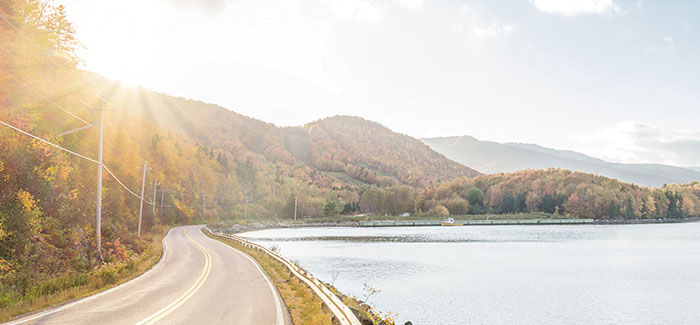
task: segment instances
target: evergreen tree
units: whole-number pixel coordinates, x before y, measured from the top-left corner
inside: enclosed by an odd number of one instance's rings
[[[484,195],[482,191],[475,187],[470,189],[467,195],[467,199],[469,202],[469,214],[482,214],[487,213],[487,209],[485,208],[484,201]]]

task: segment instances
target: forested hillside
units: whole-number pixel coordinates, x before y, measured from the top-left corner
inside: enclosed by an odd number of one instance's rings
[[[11,1],[0,4],[0,65],[0,120],[4,125],[0,126],[0,308],[16,302],[84,284],[84,274],[105,262],[118,263],[144,251],[144,242],[136,237],[139,199],[124,188],[104,170],[102,192],[102,244],[104,260],[98,258],[95,236],[95,213],[96,209],[98,128],[90,125],[96,122],[98,115],[94,109],[100,106],[99,94],[85,82],[76,67],[79,60],[73,52],[78,43],[73,39],[73,30],[61,6],[55,7],[40,1]],[[158,201],[163,200],[165,205],[154,214],[150,204],[144,210],[144,232],[149,233],[154,223],[191,223],[196,216],[201,219],[212,219],[215,215],[204,218],[200,215],[203,192],[215,198],[215,192],[236,189],[236,177],[227,173],[216,159],[199,147],[181,139],[175,134],[159,129],[151,122],[133,117],[120,107],[107,103],[104,124],[104,164],[129,188],[140,195],[141,171],[136,168],[148,160],[146,198],[152,202],[154,177],[167,192],[156,192]],[[33,138],[30,134],[76,153],[71,154]],[[68,134],[63,132],[83,127],[87,128]]]
[[[374,211],[361,208],[360,197],[368,188],[407,187],[412,188],[430,186],[450,179],[479,175],[476,171],[447,159],[416,139],[396,133],[377,123],[355,117],[337,116],[315,121],[303,126],[283,128],[235,113],[218,106],[157,93],[143,88],[130,88],[91,73],[84,73],[84,79],[110,101],[128,113],[131,118],[139,118],[194,146],[203,154],[216,161],[220,169],[227,175],[232,175],[231,183],[225,188],[219,188],[216,180],[209,184],[214,187],[208,198],[224,209],[211,210],[212,214],[226,219],[242,217],[244,213],[240,208],[247,197],[249,201],[249,215],[258,218],[293,217],[293,199],[297,199],[299,216],[313,217]]]
[[[396,133],[377,123],[351,116],[339,116],[310,123],[304,126],[309,138],[309,149],[313,165],[319,170],[344,173],[351,177],[367,183],[385,186],[403,184],[414,186],[422,186],[439,183],[440,181],[459,177],[472,177],[478,175],[476,171],[447,159],[415,138]]]
[[[85,77],[109,100],[133,114],[155,124],[162,129],[171,131],[214,153],[222,161],[231,162],[230,169],[235,171],[238,166],[248,160],[260,170],[276,169],[277,174],[295,175],[322,188],[353,188],[366,185],[388,186],[402,184],[414,186],[424,186],[452,178],[478,175],[476,171],[447,159],[415,138],[396,133],[379,124],[356,117],[344,116],[331,117],[309,123],[301,127],[280,128],[268,123],[244,116],[215,105],[156,93],[143,88],[129,88],[89,73]]]
[[[637,218],[675,218],[700,216],[700,183],[696,182],[684,185],[668,185],[661,189],[643,187],[600,176],[558,169],[530,170],[507,174],[494,174],[465,179],[457,179],[420,192],[418,204],[424,211],[437,211],[443,214],[468,214],[542,212],[579,217],[602,219]]]

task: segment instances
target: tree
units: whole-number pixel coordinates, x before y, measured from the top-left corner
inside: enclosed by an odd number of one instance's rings
[[[498,207],[496,211],[498,213],[504,214],[505,213],[512,213],[516,211],[516,206],[515,197],[509,192],[505,192]]]
[[[483,214],[488,212],[484,205],[484,196],[483,192],[479,189],[474,187],[470,189],[467,195],[467,199],[469,203],[469,214]]]
[[[624,217],[627,219],[631,219],[635,217],[632,199],[631,197],[628,197],[626,201],[625,212]],[[618,214],[619,216],[619,207],[617,212]]]
[[[680,217],[681,215],[681,210],[679,207],[679,199],[676,193],[674,193],[670,191],[665,191],[665,195],[669,202],[666,217],[675,218]]]
[[[612,200],[609,204],[609,209],[608,216],[613,217],[618,217],[620,214],[620,209],[618,205],[613,201]],[[625,217],[628,218],[627,209],[626,212]]]
[[[373,186],[367,189],[362,195],[360,201],[360,207],[362,211],[372,214],[377,214],[381,212],[382,205],[384,201],[384,193],[382,189]]]
[[[333,217],[338,215],[345,205],[345,203],[341,201],[338,197],[330,196],[325,199],[326,200],[324,208],[324,215],[327,217]]]
[[[516,196],[514,200],[514,208],[516,213],[526,212],[527,208],[526,205],[526,194],[523,192],[519,192]]]
[[[59,54],[65,57],[71,63],[76,64],[78,61],[75,51],[79,44],[75,37],[75,31],[73,25],[68,19],[63,5],[59,5],[53,9],[53,11],[49,17],[48,25],[51,31],[53,42],[55,44],[56,50]]]
[[[580,217],[584,215],[584,208],[581,203],[581,201],[578,194],[576,193],[572,193],[564,204],[564,207],[568,214],[569,214],[575,217]]]
[[[450,214],[449,210],[445,207],[441,205],[437,205],[431,209],[428,213],[429,215],[436,216],[449,216]]]
[[[469,205],[468,201],[458,197],[454,197],[444,201],[441,205],[447,208],[451,215],[463,215],[468,214],[469,210]]]
[[[543,197],[541,202],[539,206],[539,210],[546,213],[551,213],[549,214],[555,213],[556,207],[557,209],[557,201],[554,195],[548,193],[543,196]]]

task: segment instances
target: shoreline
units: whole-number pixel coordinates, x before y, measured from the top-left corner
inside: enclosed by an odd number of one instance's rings
[[[270,229],[291,228],[347,227],[354,228],[395,227],[440,227],[440,219],[430,219],[428,220],[393,220],[322,222],[287,222],[283,221],[264,223],[255,222],[251,223],[230,225],[220,224],[213,224],[209,227],[215,227],[219,231],[231,234]],[[488,220],[482,219],[455,219],[455,223],[464,223],[461,227],[478,226],[508,226],[521,225],[525,226],[530,225],[534,226],[543,225],[553,226],[562,225],[624,225],[647,224],[665,224],[688,223],[700,221],[700,217],[683,218],[647,219],[591,219],[571,218],[549,219],[551,218],[533,219],[492,219]]]

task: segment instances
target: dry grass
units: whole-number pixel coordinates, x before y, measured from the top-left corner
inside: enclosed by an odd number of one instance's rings
[[[161,227],[154,230],[149,239],[149,245],[143,253],[122,262],[105,264],[85,274],[77,274],[67,279],[81,284],[55,293],[32,298],[19,301],[0,310],[0,321],[5,321],[16,316],[65,303],[103,291],[128,281],[140,275],[157,263],[162,255],[162,239],[169,228]]]
[[[236,241],[212,235],[204,229],[203,231],[207,236],[225,243],[253,257],[263,268],[273,281],[281,295],[290,313],[294,324],[308,324],[312,325],[323,324],[333,324],[333,319],[332,314],[319,298],[308,285],[297,278],[283,264],[261,251],[251,248],[242,245]]]

